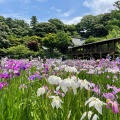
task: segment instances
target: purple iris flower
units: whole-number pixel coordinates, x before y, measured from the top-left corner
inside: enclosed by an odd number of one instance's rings
[[[35,75],[31,75],[28,79],[31,80],[33,80],[37,77]]]
[[[115,114],[119,113],[119,106],[118,102],[109,100],[107,103],[107,108],[110,108],[110,103],[112,106],[112,110]]]
[[[5,82],[0,82],[0,88],[1,90],[4,86],[8,86],[9,85]]]
[[[49,71],[48,66],[47,64],[44,64],[45,71],[48,72]]]
[[[96,86],[91,90],[93,91],[97,94],[101,95],[100,94],[100,88],[99,90],[98,86]]]
[[[3,86],[8,86],[8,83],[4,82],[1,82]]]
[[[1,82],[0,84],[0,89],[4,88],[3,87],[3,84]]]
[[[120,92],[120,88],[114,88],[112,93],[115,95],[116,94],[119,92]]]
[[[2,78],[10,78],[10,77],[9,73],[5,72],[3,73],[2,74]]]
[[[36,78],[41,79],[42,77],[40,75],[36,74],[35,75],[31,75],[28,79],[29,80],[35,80]]]
[[[104,93],[103,95],[106,99],[110,99],[111,100],[115,99],[115,97],[113,93]]]

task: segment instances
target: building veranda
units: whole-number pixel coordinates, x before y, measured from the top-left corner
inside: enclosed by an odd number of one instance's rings
[[[79,45],[81,46],[73,47],[69,48],[69,50],[68,54],[77,59],[79,58],[82,59],[89,59],[93,58],[97,59],[106,58],[107,54],[110,54],[113,60],[114,59],[118,56],[118,49],[117,45],[120,44],[120,38],[115,38],[113,39],[105,40],[91,43],[87,44]]]

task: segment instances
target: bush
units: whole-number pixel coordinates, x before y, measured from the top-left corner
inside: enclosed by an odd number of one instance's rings
[[[0,57],[5,57],[7,55],[6,50],[7,49],[0,49]]]
[[[97,42],[97,38],[96,38],[92,36],[90,36],[87,40],[86,38],[85,44],[92,43],[93,42]]]
[[[32,55],[32,56],[36,56],[36,53],[32,51],[31,51],[26,47],[23,45],[17,45],[19,46],[14,46],[7,49],[7,55],[8,55],[12,58],[18,59],[22,58],[26,58]]]
[[[52,49],[54,50],[51,52],[46,53],[46,56],[49,58],[59,58],[63,55],[56,49]]]

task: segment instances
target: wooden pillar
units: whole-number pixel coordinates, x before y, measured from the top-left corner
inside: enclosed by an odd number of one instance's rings
[[[109,41],[107,44],[107,49],[109,52]]]
[[[92,53],[90,53],[90,60],[92,57]]]
[[[75,54],[75,59],[78,59],[78,54]]]
[[[115,52],[116,42],[114,41],[113,40],[114,44],[113,55],[113,60],[115,60]]]
[[[100,59],[102,59],[102,53],[100,53]]]
[[[100,46],[99,51],[100,53],[102,49],[102,45],[100,43],[99,48]]]
[[[113,52],[113,60],[115,60],[115,52]]]
[[[84,53],[83,55],[83,60],[84,58]]]

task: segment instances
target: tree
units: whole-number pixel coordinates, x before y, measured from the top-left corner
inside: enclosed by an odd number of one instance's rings
[[[72,25],[64,25],[64,30],[67,34],[68,31],[72,37],[80,37],[79,33],[76,31],[76,27],[73,23]]]
[[[116,9],[119,10],[120,10],[120,0],[117,1],[112,5],[115,6]]]
[[[95,16],[95,20],[96,24],[103,24],[105,27],[108,23],[108,21],[112,19],[111,14],[112,13],[106,13],[102,14]]]
[[[33,29],[37,24],[38,23],[37,18],[36,16],[32,16],[31,19],[30,24]]]
[[[119,29],[120,25],[120,12],[117,10],[112,10],[110,17],[113,18],[107,21],[107,25],[105,26],[108,31],[112,31],[113,29],[117,29],[115,30]]]
[[[86,38],[85,44],[92,43],[93,42],[97,42],[97,38],[96,38],[92,36],[90,36],[87,40]]]
[[[54,48],[57,48],[57,43],[58,45],[57,41],[58,43],[57,39],[57,35],[53,33],[48,33],[50,34],[46,34],[46,35],[42,40],[43,45],[49,48],[51,52],[52,51],[53,51]]]
[[[71,43],[71,38],[68,34],[63,31],[58,31],[57,34],[57,47],[59,50],[60,51],[64,53],[67,51],[68,47],[69,46],[70,46],[72,42]]]
[[[9,17],[8,19],[7,17],[5,21],[6,23],[9,27],[11,30],[13,26],[13,24],[14,20],[13,22],[12,18]]]
[[[109,33],[106,37],[106,39],[110,39],[120,37],[120,29],[116,29],[118,30],[114,29],[111,31],[109,31]]]
[[[108,31],[103,24],[95,24],[93,27],[93,34],[91,34],[95,37],[103,37],[107,35],[108,33]]]
[[[63,30],[64,28],[64,23],[60,20],[56,18],[52,19],[50,19],[47,21],[55,25],[57,30]]]
[[[31,51],[26,47],[23,45],[17,45],[19,46],[15,46],[8,48],[6,52],[8,53],[6,54],[11,56],[9,57],[18,58],[22,58],[29,57],[31,55],[35,55],[35,52]]]
[[[6,24],[10,25],[11,30],[14,35],[16,35],[16,37],[20,37],[18,38],[28,35],[29,28],[29,24],[27,23],[23,20],[17,20],[19,19],[11,20],[9,18],[9,22],[10,22],[12,23],[8,23]],[[6,20],[6,22],[7,22],[7,21]],[[7,19],[7,20],[8,20],[8,19]]]
[[[4,22],[0,22],[0,48],[8,48],[9,46],[9,40],[7,38],[9,34],[10,36],[10,32],[11,32],[9,28]]]
[[[76,25],[76,30],[77,28],[78,34],[79,32],[82,37],[87,37],[87,38],[91,35],[93,34],[93,26],[95,23],[95,17],[92,15],[88,15],[84,16],[81,20],[81,22]]]
[[[0,22],[5,22],[5,18],[2,16],[0,16]]]
[[[46,34],[52,33],[56,33],[57,29],[56,30],[56,26],[51,23],[46,22],[42,22],[38,24],[37,24],[34,31],[34,35],[36,35],[40,37],[45,37]]]
[[[50,50],[50,51],[54,51],[52,50],[55,49],[60,50],[58,51],[65,53],[63,52],[67,52],[65,51],[69,48],[67,47],[71,45],[71,38],[68,34],[63,31],[58,31],[57,34],[51,33],[53,34],[50,33],[45,36],[42,40],[44,46],[48,47]]]

